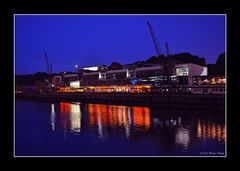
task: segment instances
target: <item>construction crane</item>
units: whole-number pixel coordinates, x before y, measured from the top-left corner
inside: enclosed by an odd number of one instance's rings
[[[167,58],[170,54],[169,47],[168,44],[168,43],[167,40],[165,44],[166,48],[166,50]]]
[[[48,58],[46,50],[45,51],[45,59],[47,71],[48,75],[50,72],[48,61]]]
[[[48,56],[46,50],[45,51],[45,59],[47,71],[48,74],[52,74],[52,64],[49,64],[48,61]]]
[[[147,24],[152,38],[156,52],[156,55],[159,56],[161,55],[161,50],[157,39],[152,27],[149,21],[147,19]]]

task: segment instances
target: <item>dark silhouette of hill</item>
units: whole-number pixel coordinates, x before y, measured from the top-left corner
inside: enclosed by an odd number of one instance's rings
[[[203,57],[198,57],[200,56],[190,54],[190,53],[185,52],[183,53],[175,54],[167,56],[161,55],[157,57],[155,56],[153,56],[149,58],[145,61],[137,61],[131,64],[136,64],[140,67],[144,65],[145,64],[164,64],[169,63],[173,64],[182,63],[192,63],[197,64],[202,66],[206,66],[208,69],[208,75],[211,76],[224,76],[225,74],[225,52],[221,53],[218,57],[215,64],[206,64],[206,59]]]
[[[51,77],[50,75],[45,72],[38,72],[34,74],[24,75],[16,75],[15,78],[15,84],[22,85],[26,85],[30,86],[35,85],[35,82],[38,81],[44,81],[46,79],[50,79]]]
[[[225,52],[221,54],[217,57],[219,58],[217,59],[215,64],[209,64],[207,65],[208,69],[208,75],[211,76],[224,76],[225,74]]]
[[[122,65],[120,63],[116,62],[112,62],[112,63],[108,68],[108,70],[118,70],[122,69]]]
[[[159,57],[153,56],[151,57],[144,62],[147,63],[158,63],[163,64],[169,61],[171,61],[175,63],[194,63],[199,65],[206,66],[206,59],[204,57],[200,57],[195,55],[193,55],[189,53],[178,53],[180,54],[175,54],[167,56],[167,57],[163,55],[157,56]]]

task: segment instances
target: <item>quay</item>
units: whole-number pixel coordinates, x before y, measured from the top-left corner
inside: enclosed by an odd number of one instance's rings
[[[181,109],[194,109],[196,110],[205,108],[206,109],[211,108],[215,108],[224,109],[225,105],[225,95],[219,94],[173,94],[151,93],[51,93],[39,94],[41,93],[34,94],[20,93],[16,93],[16,99],[44,100],[47,101],[73,101],[89,103],[108,103],[122,105],[134,105],[159,106],[164,108]]]

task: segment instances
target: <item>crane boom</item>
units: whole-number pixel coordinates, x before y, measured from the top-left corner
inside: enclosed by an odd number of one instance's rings
[[[156,52],[156,55],[159,56],[161,55],[161,50],[157,39],[152,27],[149,21],[147,19],[147,24],[152,38]]]
[[[48,58],[46,50],[45,53],[45,59],[47,71],[48,75],[50,72],[48,61]]]
[[[170,54],[170,52],[167,40],[165,44],[166,48],[166,50],[167,58]]]

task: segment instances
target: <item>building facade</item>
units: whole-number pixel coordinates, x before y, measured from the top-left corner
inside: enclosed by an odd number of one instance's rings
[[[57,75],[53,78],[54,82],[54,86],[63,85],[59,87],[65,87],[64,92],[74,91],[89,92],[154,92],[168,92],[171,88],[172,92],[191,92],[196,94],[201,91],[199,91],[195,84],[196,80],[196,77],[207,77],[207,67],[206,67],[191,63],[187,63],[183,64],[173,64],[169,69],[171,74],[166,75],[166,65],[156,65],[156,64],[144,66],[130,65],[123,66],[122,69],[110,70],[106,68],[102,69],[91,70],[84,70],[80,73],[76,73]]]

